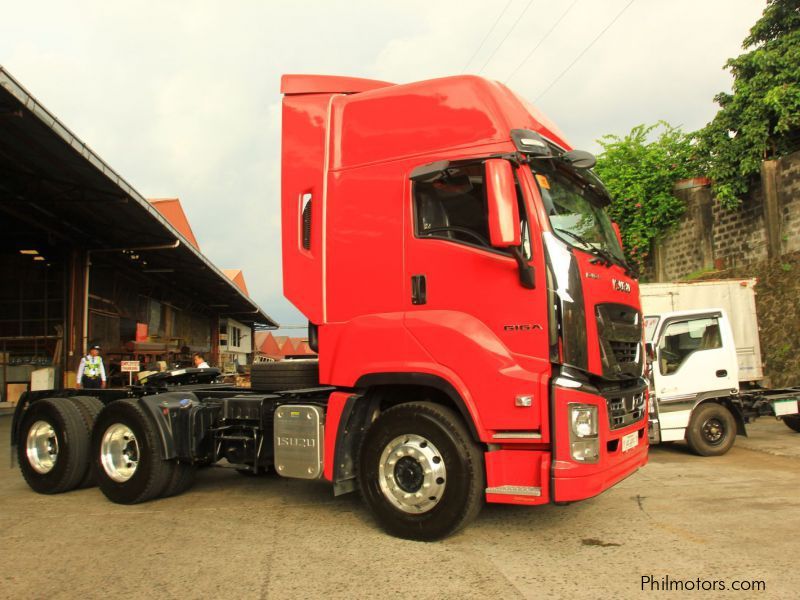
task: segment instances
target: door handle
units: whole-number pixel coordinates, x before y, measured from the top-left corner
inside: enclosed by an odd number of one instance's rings
[[[727,377],[728,373],[727,370],[722,369],[716,371],[716,377],[721,378]]]
[[[411,297],[413,305],[423,305],[427,303],[426,275],[413,275],[411,278]]]

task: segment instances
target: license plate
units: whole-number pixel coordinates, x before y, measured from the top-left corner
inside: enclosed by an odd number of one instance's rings
[[[798,401],[795,399],[789,399],[787,400],[782,400],[774,401],[773,404],[774,411],[776,416],[781,416],[794,414],[798,412]]]
[[[622,452],[625,452],[631,449],[636,447],[638,444],[638,431],[636,431],[625,435],[622,438]]]

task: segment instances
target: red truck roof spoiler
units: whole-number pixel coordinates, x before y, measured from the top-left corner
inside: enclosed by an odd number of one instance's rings
[[[328,93],[342,93],[349,94],[363,92],[396,85],[388,82],[367,79],[338,76],[312,75],[302,74],[288,74],[281,77],[281,93],[285,95]]]

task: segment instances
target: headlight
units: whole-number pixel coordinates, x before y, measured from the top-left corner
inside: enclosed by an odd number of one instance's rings
[[[570,404],[570,410],[572,431],[575,436],[579,438],[587,438],[597,435],[597,407],[592,405]]]
[[[598,406],[585,404],[569,404],[570,432],[570,446],[571,456],[573,460],[585,463],[592,463],[597,462],[599,455],[598,420]]]

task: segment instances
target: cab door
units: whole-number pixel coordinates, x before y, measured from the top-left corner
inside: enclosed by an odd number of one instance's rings
[[[461,167],[449,168],[444,176],[432,181],[408,182],[405,262],[407,289],[405,320],[407,328],[432,359],[466,386],[472,406],[478,406],[482,425],[491,430],[540,430],[547,425],[541,409],[547,404],[547,383],[550,367],[548,356],[548,318],[543,250],[538,224],[528,216],[533,214],[524,171],[517,171],[516,176],[523,253],[527,262],[534,267],[534,290],[521,285],[517,262],[510,251],[491,247],[483,164],[476,162]]]
[[[656,351],[656,360],[654,366],[656,395],[661,403],[678,400],[684,400],[711,392],[719,392],[725,395],[738,387],[738,371],[735,348],[730,328],[721,311],[713,313],[667,318],[661,328]]]

